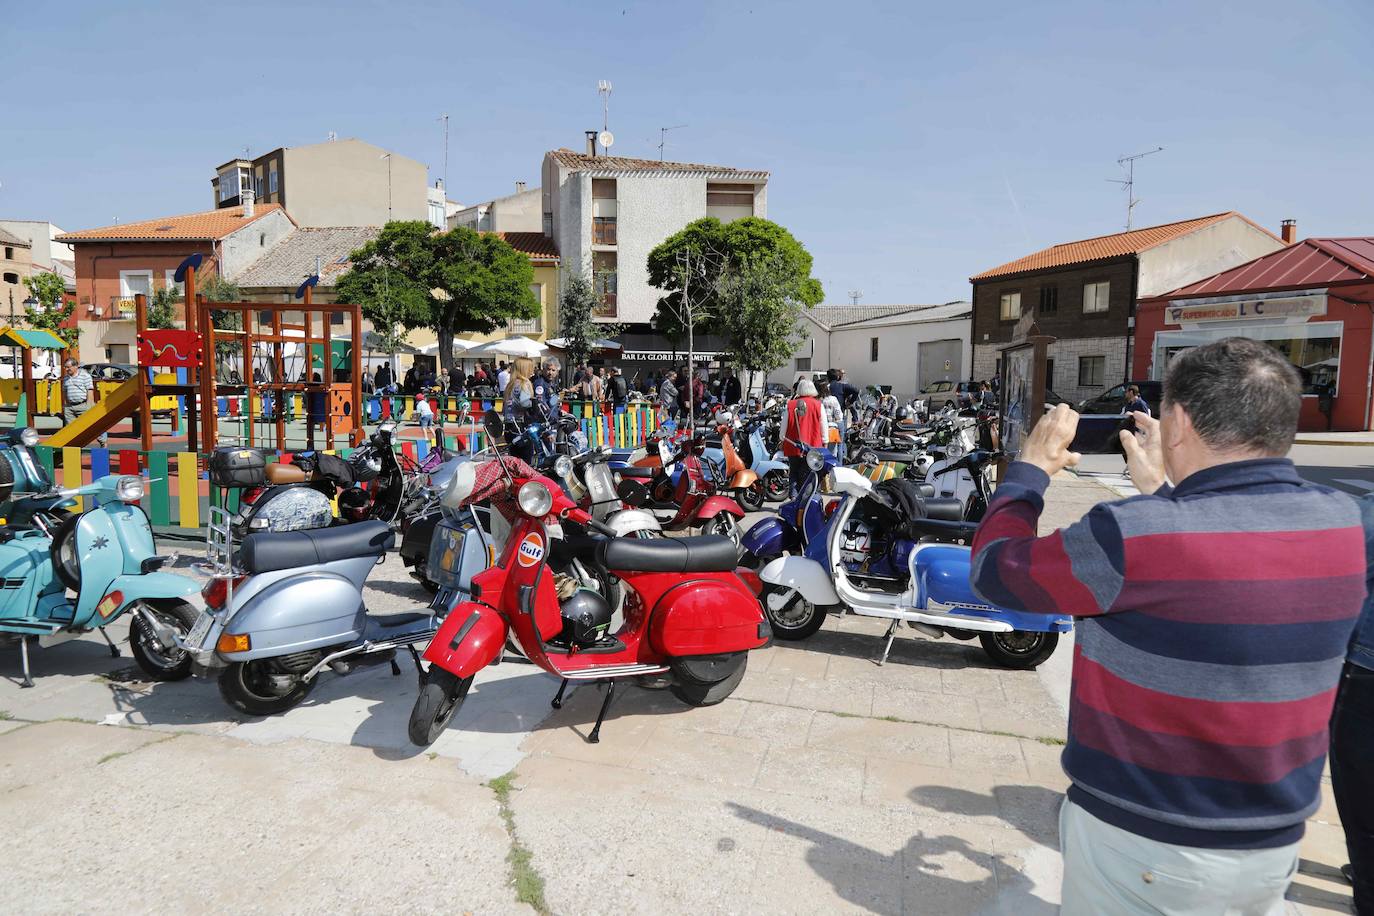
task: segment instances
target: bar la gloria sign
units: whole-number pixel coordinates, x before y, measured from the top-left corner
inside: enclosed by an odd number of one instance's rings
[[[1170,304],[1167,309],[1168,324],[1189,324],[1198,322],[1272,319],[1303,319],[1327,314],[1327,300],[1325,289],[1314,293],[1294,294],[1288,293],[1191,300],[1184,300],[1186,304]]]

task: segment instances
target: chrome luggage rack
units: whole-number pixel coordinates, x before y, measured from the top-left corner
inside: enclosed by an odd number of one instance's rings
[[[246,574],[234,566],[233,535],[230,523],[231,516],[224,508],[217,506],[210,506],[207,527],[207,545],[205,561],[193,564],[193,569],[200,575],[210,578],[226,578],[232,580]]]

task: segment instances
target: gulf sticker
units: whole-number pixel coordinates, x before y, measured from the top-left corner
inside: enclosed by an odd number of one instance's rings
[[[530,567],[540,562],[544,555],[544,542],[542,536],[536,532],[531,532],[522,541],[519,546],[517,555],[519,565],[523,567]]]

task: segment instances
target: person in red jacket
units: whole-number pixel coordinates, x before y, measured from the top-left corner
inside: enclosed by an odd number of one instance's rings
[[[812,380],[803,378],[798,384],[794,397],[788,401],[784,412],[780,434],[783,454],[788,460],[791,491],[795,494],[798,486],[809,472],[804,458],[811,448],[825,449],[828,438],[828,423],[824,409],[817,395],[817,390]]]

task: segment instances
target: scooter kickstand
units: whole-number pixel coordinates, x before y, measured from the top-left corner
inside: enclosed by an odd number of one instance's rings
[[[421,689],[424,685],[426,680],[426,673],[421,663],[420,657],[417,651],[413,645],[406,645],[413,662],[419,679]],[[393,667],[395,666],[394,660],[392,661]]]
[[[23,678],[21,684],[21,688],[32,688],[34,684],[31,677],[28,646],[29,636],[21,636],[20,638]]]
[[[551,703],[552,709],[562,709],[564,694],[569,682],[569,679],[563,679],[557,692]]]
[[[613,679],[608,682],[608,689],[593,729],[588,738],[588,743],[599,743],[599,735],[603,720],[610,705],[613,699],[616,685],[616,681]]]
[[[878,663],[881,667],[884,665],[889,654],[894,640],[896,631],[900,621],[896,619],[893,619],[885,635],[886,639],[882,653]]]
[[[120,657],[120,651],[111,639],[105,629],[102,626],[99,631],[109,647],[110,651],[112,657]]]

